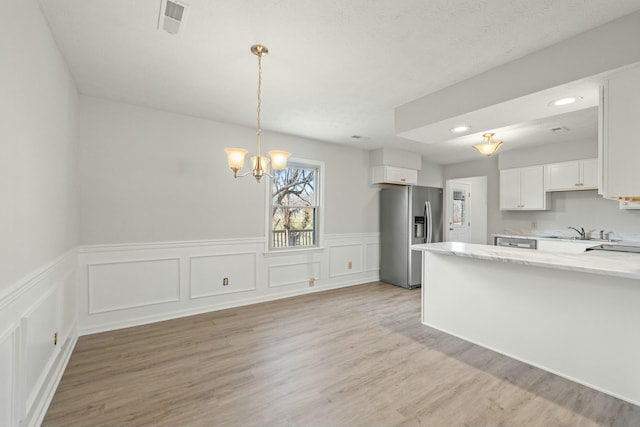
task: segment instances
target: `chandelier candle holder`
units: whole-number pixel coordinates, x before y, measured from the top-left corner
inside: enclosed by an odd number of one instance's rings
[[[473,146],[478,152],[488,157],[492,155],[499,149],[503,142],[498,140],[493,139],[494,133],[486,133],[482,135],[484,139],[482,143],[477,144]]]
[[[238,173],[243,167],[248,150],[239,148],[225,148],[224,150],[227,154],[229,167],[233,172],[235,178],[247,176],[251,173],[255,178],[258,183],[264,175],[274,177],[268,171],[269,162],[272,170],[282,170],[286,168],[288,158],[291,154],[289,152],[278,150],[273,150],[268,152],[269,158],[261,154],[261,79],[262,69],[261,62],[262,56],[268,54],[268,47],[258,44],[251,46],[251,52],[257,56],[258,60],[257,112],[256,149],[256,155],[251,157],[252,165],[252,170],[243,174]]]

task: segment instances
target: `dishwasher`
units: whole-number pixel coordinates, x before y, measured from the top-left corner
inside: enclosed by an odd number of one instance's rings
[[[495,237],[494,242],[494,246],[512,247],[530,249],[537,249],[537,240],[535,239],[524,238],[506,237]]]

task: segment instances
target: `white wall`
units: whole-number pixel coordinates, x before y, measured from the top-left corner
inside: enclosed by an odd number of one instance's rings
[[[0,294],[18,280],[42,265],[61,255],[77,245],[79,217],[77,192],[77,95],[75,86],[35,0],[3,2],[3,11],[0,15],[0,56],[2,60],[2,82],[3,91],[0,101],[1,130],[0,185],[2,204],[0,211],[0,278]]]
[[[0,17],[0,71],[3,91],[0,97],[0,194],[2,198],[0,219],[0,426],[35,426],[40,424],[77,339],[75,294],[77,257],[75,249],[79,240],[79,206],[77,170],[77,90],[35,0],[3,1]]]
[[[80,154],[82,227],[81,238],[82,244],[94,244],[197,240],[228,238],[255,238],[264,236],[265,191],[266,179],[258,185],[252,177],[234,179],[226,163],[225,147],[243,147],[253,153],[255,149],[255,133],[253,129],[82,96],[80,100]],[[371,183],[367,151],[270,132],[263,131],[263,144],[265,151],[278,148],[290,151],[293,157],[325,161],[325,197],[324,216],[326,233],[358,233],[378,231],[378,188]]]
[[[443,171],[443,166],[430,161],[423,156],[422,159],[422,167],[420,171],[418,171],[418,185],[423,186],[428,186],[433,187],[444,188]]]

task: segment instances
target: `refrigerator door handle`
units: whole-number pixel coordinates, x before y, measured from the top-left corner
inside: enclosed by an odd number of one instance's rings
[[[426,234],[425,243],[431,243],[432,241],[432,217],[431,204],[429,201],[425,202],[425,226],[427,227]]]

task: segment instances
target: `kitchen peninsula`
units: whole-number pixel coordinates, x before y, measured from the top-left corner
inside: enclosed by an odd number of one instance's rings
[[[640,342],[637,338],[640,325],[640,254],[595,251],[576,254],[543,252],[532,250],[450,242],[415,245],[411,249],[423,252],[422,303],[422,323],[630,402],[640,406]]]

